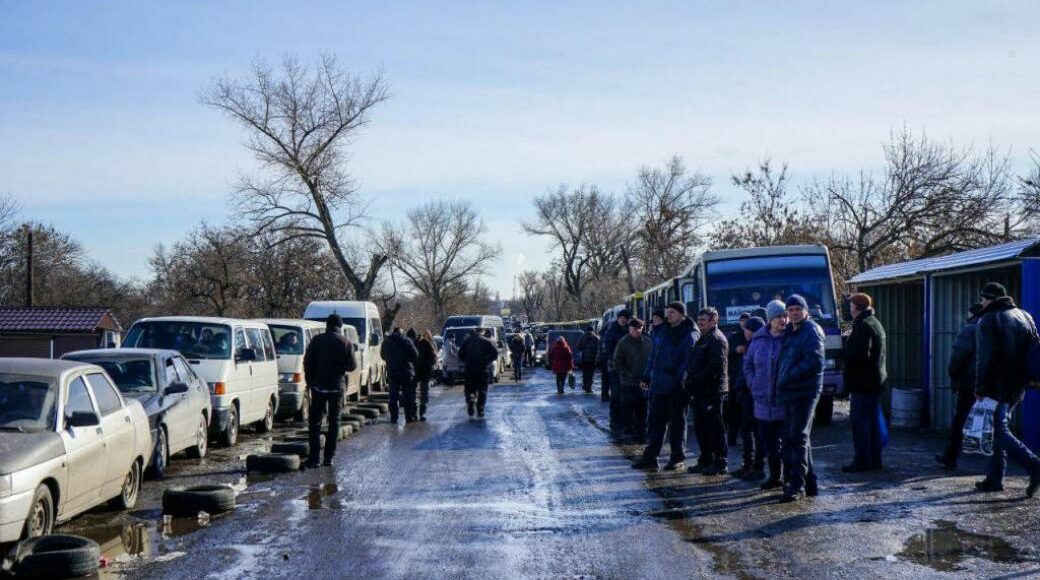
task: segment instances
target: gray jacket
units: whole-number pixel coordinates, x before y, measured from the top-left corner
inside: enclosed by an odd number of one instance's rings
[[[613,369],[618,373],[621,385],[638,385],[640,381],[652,348],[652,340],[647,336],[642,334],[638,340],[630,335],[626,335],[618,341],[613,357]]]

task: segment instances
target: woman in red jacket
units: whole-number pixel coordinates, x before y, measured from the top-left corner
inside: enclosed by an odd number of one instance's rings
[[[549,351],[548,356],[551,368],[556,377],[556,383],[558,394],[564,394],[564,384],[571,372],[575,367],[573,353],[565,338],[561,336],[555,342]]]

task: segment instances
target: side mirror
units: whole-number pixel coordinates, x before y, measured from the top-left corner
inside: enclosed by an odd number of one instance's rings
[[[100,420],[96,413],[89,411],[76,411],[66,418],[66,425],[69,427],[85,427],[96,426],[100,424]]]
[[[372,332],[374,333],[371,333],[369,341],[371,345],[379,345],[380,341],[380,333],[376,332]]]
[[[242,362],[251,362],[257,360],[257,353],[255,349],[251,348],[242,348],[238,353],[235,360]]]
[[[170,395],[183,394],[188,392],[189,388],[187,384],[182,382],[174,382],[167,386],[164,391],[164,395]]]

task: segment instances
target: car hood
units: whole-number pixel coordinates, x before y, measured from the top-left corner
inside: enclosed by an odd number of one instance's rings
[[[20,470],[25,469],[63,455],[65,451],[63,440],[58,433],[46,431],[23,433],[5,431],[0,433],[0,475],[10,474]]]

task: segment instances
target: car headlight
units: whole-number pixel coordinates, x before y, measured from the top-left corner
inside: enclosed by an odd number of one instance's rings
[[[279,382],[293,382],[293,373],[280,373],[279,378]]]
[[[10,473],[6,475],[0,475],[0,498],[5,498],[11,495],[13,490],[13,477]]]

